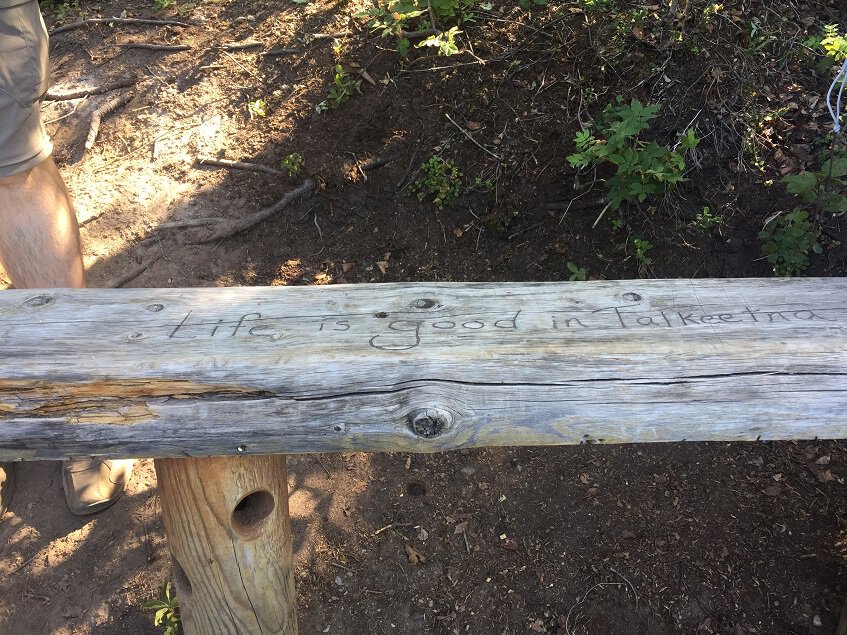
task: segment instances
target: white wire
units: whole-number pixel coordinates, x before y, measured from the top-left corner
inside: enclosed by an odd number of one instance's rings
[[[841,68],[835,77],[827,93],[827,106],[833,121],[833,130],[836,135],[840,134],[842,130],[841,122],[842,110],[842,100],[843,94],[847,85],[847,60],[845,60]],[[840,82],[840,86],[835,103],[834,109],[832,95],[836,87]]]

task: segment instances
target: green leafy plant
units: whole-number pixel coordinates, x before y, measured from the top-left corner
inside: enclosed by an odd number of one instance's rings
[[[79,8],[78,0],[40,0],[39,4],[42,9],[46,11],[53,11],[59,19],[63,19],[72,10]]]
[[[453,161],[436,156],[431,156],[421,167],[422,176],[413,183],[410,189],[417,197],[420,202],[431,195],[433,203],[440,209],[449,204],[460,194],[462,173]]]
[[[174,6],[177,4],[176,0],[154,0],[153,5],[155,11],[160,11]]]
[[[566,262],[567,269],[572,273],[569,277],[569,281],[586,281],[587,279],[588,273],[586,268],[580,267],[575,263],[571,261]]]
[[[643,104],[637,99],[628,104],[608,107],[595,127],[599,137],[595,137],[591,129],[584,130],[576,134],[575,141],[577,152],[567,157],[571,167],[584,168],[609,163],[616,167],[615,174],[605,181],[611,208],[616,210],[625,202],[642,202],[652,195],[672,190],[683,180],[686,166],[683,152],[697,146],[699,142],[692,129],[688,129],[680,138],[678,146],[682,151],[651,141],[642,140],[639,135],[649,129],[651,120],[655,118],[660,109],[660,104]]]
[[[287,172],[287,174],[291,177],[295,176],[300,173],[304,165],[304,159],[301,153],[292,153],[283,158],[280,164],[281,169]]]
[[[646,267],[652,264],[652,259],[647,255],[649,251],[653,249],[654,245],[648,240],[634,237],[633,242],[636,250],[635,255],[640,267]]]
[[[770,219],[759,234],[759,238],[763,241],[762,252],[773,266],[774,273],[779,276],[795,276],[801,274],[809,265],[808,255],[810,251],[818,254],[822,253],[822,248],[818,241],[819,231],[809,219],[809,213],[803,210],[796,210]]]
[[[720,217],[712,213],[711,209],[706,205],[701,212],[697,214],[694,221],[697,226],[704,230],[708,230],[717,225],[720,225],[721,221]]]
[[[264,117],[267,115],[266,104],[263,99],[256,99],[258,100],[248,101],[247,106],[248,112],[251,119],[255,117]]]
[[[802,171],[796,175],[787,175],[782,178],[782,182],[786,184],[788,191],[798,197],[804,204],[816,206],[818,210],[830,213],[838,213],[847,211],[847,166],[847,154],[841,153],[836,153],[824,162],[820,170],[816,171]]]
[[[472,19],[474,3],[478,0],[377,0],[375,6],[356,14],[356,17],[368,19],[368,27],[381,32],[383,37],[395,37],[397,41],[397,50],[404,57],[410,48],[409,36],[413,33],[419,37],[422,32],[433,31],[431,35],[417,46],[435,47],[441,55],[452,55],[459,51],[454,38],[461,33],[457,26]],[[438,29],[439,25],[433,23],[434,19],[453,25],[449,29],[443,32]]]
[[[316,106],[316,110],[319,114],[329,109],[336,109],[348,101],[353,94],[360,93],[361,79],[355,79],[348,74],[340,63],[334,66],[334,75],[333,84],[328,94],[327,99],[323,101]]]
[[[155,611],[154,618],[154,625],[164,627],[164,635],[178,635],[181,631],[181,620],[178,600],[176,596],[172,591],[172,586],[170,581],[164,581],[158,597],[145,603],[143,608]]]
[[[612,8],[614,7],[615,0],[577,0],[578,7],[587,13],[593,12],[597,12]]]
[[[804,57],[809,66],[813,66],[816,73],[823,74],[830,70],[835,64],[843,62],[847,57],[847,34],[842,34],[839,30],[838,25],[825,25],[822,35],[809,37],[804,43],[807,53]]]

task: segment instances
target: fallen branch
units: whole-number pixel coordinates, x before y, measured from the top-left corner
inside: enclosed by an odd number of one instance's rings
[[[473,143],[482,150],[494,158],[498,161],[502,161],[502,157],[491,151],[485,147],[475,140],[471,134],[458,124],[451,118],[449,114],[446,114],[447,119],[469,139]]]
[[[301,49],[291,48],[283,48],[279,49],[272,49],[261,54],[267,56],[278,56],[282,55],[295,54],[301,52]]]
[[[260,164],[245,162],[234,161],[223,159],[216,159],[212,157],[201,156],[197,158],[197,164],[204,165],[259,172],[266,173],[275,176],[284,176],[283,172],[267,166]]]
[[[312,193],[315,188],[314,180],[306,178],[300,187],[285,194],[277,203],[272,206],[259,211],[239,221],[222,224],[219,229],[209,236],[197,242],[206,243],[218,241],[229,237],[248,229],[280,212],[298,197],[307,195]]]
[[[128,282],[136,278],[144,272],[161,257],[159,256],[155,256],[146,262],[136,267],[120,277],[107,282],[104,286],[104,288],[119,288]]]
[[[248,41],[246,42],[232,43],[224,44],[218,47],[222,50],[232,51],[243,50],[252,48],[263,47],[265,43],[258,41]]]
[[[418,39],[428,37],[436,34],[435,29],[428,29],[426,30],[422,30],[411,32],[401,30],[398,35],[400,38],[409,39]]]
[[[63,92],[56,92],[48,91],[45,95],[45,101],[58,101],[69,100],[101,94],[115,90],[134,86],[139,80],[138,76],[119,80],[95,87],[81,88]]]
[[[316,41],[319,40],[334,39],[348,36],[350,33],[348,30],[343,32],[321,33],[309,33],[305,34],[303,38],[304,42]]]
[[[361,170],[368,171],[380,168],[392,162],[404,155],[404,151],[399,151],[397,152],[381,156],[375,157],[360,164]]]
[[[141,49],[159,51],[175,52],[189,50],[193,47],[187,45],[178,45],[160,44],[137,42],[131,42],[123,45],[124,48],[129,49],[133,48],[136,49]]]
[[[140,18],[124,18],[113,17],[109,18],[91,18],[65,25],[52,30],[49,34],[51,36],[75,29],[91,25],[102,24],[135,24],[160,25],[170,25],[186,27],[192,26],[191,24],[179,21],[171,20],[142,19]]]
[[[158,230],[164,230],[200,227],[218,224],[226,222],[226,218],[216,217],[205,217],[207,218],[186,219],[161,223],[155,228]]]
[[[133,93],[129,92],[118,96],[100,106],[92,113],[88,137],[87,137],[84,148],[86,151],[91,149],[94,145],[98,134],[102,118],[128,103],[133,97]]]

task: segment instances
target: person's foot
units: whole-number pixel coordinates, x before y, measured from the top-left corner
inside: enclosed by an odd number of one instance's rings
[[[15,486],[15,474],[14,467],[12,463],[5,462],[0,464],[0,519],[4,515],[13,497]]]
[[[73,514],[84,515],[95,513],[108,507],[120,498],[131,476],[134,460],[80,460],[64,462],[62,470],[63,486],[68,507]]]

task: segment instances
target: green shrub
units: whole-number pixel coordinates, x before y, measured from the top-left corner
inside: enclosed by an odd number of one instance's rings
[[[822,248],[818,242],[819,232],[810,220],[808,212],[801,210],[797,210],[778,216],[768,221],[764,228],[759,234],[759,238],[763,241],[762,252],[773,266],[774,273],[779,276],[795,276],[801,274],[809,265],[808,253],[811,251],[818,254],[822,253]]]
[[[422,201],[431,195],[433,203],[440,209],[449,204],[458,196],[461,190],[462,173],[453,161],[436,156],[431,156],[421,167],[422,176],[413,183],[411,189],[412,193],[416,194],[419,201]]]
[[[356,17],[367,18],[369,27],[382,32],[383,37],[394,36],[397,40],[397,51],[405,57],[412,42],[406,37],[410,32],[431,30],[435,32],[417,45],[437,48],[440,55],[450,55],[458,52],[454,38],[462,32],[455,27],[473,18],[472,10],[476,0],[377,0],[376,6],[357,14]],[[432,23],[432,17],[454,27],[444,32],[439,32],[439,25]]]
[[[316,106],[316,112],[322,113],[329,109],[336,109],[348,101],[353,94],[360,92],[361,79],[354,79],[345,70],[341,64],[336,64],[334,68],[334,73],[333,85],[330,89],[327,98]]]
[[[170,581],[165,581],[162,586],[158,598],[149,601],[144,604],[144,608],[155,611],[154,618],[154,625],[164,627],[164,635],[178,635],[181,631],[181,618],[179,608],[179,604],[176,595],[172,593],[172,586]]]
[[[616,173],[605,181],[610,206],[617,210],[623,202],[642,202],[652,195],[672,190],[679,183],[684,180],[685,164],[684,151],[696,147],[699,142],[692,129],[688,129],[681,137],[679,143],[680,151],[640,138],[641,133],[649,129],[651,120],[655,118],[660,109],[660,104],[644,104],[634,99],[630,104],[607,107],[595,127],[598,137],[594,136],[591,129],[584,130],[576,134],[575,141],[577,152],[567,157],[571,167],[583,168],[610,163],[616,167]]]
[[[787,175],[782,178],[782,182],[786,184],[788,191],[798,197],[803,203],[816,206],[818,210],[830,213],[838,213],[847,211],[847,178],[847,156],[843,153],[836,153],[824,162],[820,170],[816,171],[802,171],[796,175]]]

